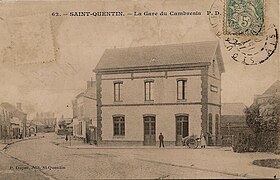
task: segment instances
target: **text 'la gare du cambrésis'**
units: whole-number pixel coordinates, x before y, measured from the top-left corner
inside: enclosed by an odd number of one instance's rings
[[[148,12],[150,11],[140,12],[127,13],[121,12],[109,12],[105,11],[101,12],[80,11],[74,11],[69,13],[69,16],[127,16],[125,15],[132,16],[169,16],[167,15],[174,16],[182,16],[195,15],[199,15],[203,14],[199,11],[173,11],[167,12],[163,11],[159,12]],[[56,15],[58,15],[57,13]]]

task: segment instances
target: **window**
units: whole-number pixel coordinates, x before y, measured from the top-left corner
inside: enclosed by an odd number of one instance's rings
[[[187,85],[186,87],[187,80],[177,80],[177,100],[186,100],[187,88],[186,89]]]
[[[209,120],[208,127],[209,125],[208,129],[210,134],[212,134],[213,131],[212,126],[212,115],[210,112],[209,116]]]
[[[210,91],[213,92],[217,93],[218,91],[218,87],[213,85],[210,85]]]
[[[156,133],[156,117],[154,116],[144,116],[144,135],[155,135]]]
[[[82,116],[80,117],[84,116],[84,110],[83,106],[79,106],[81,107],[78,107],[79,116]]]
[[[215,59],[213,59],[212,66],[212,72],[214,76],[215,74]]]
[[[180,135],[181,136],[182,134],[182,137],[185,137],[189,135],[189,119],[188,115],[176,115],[176,135]]]
[[[113,119],[114,132],[114,136],[124,136],[125,134],[125,117],[123,116],[114,116]]]
[[[117,102],[121,101],[121,85],[124,83],[122,82],[114,82],[114,101]]]
[[[219,135],[219,116],[217,113],[215,116],[215,132],[217,138]]]
[[[153,101],[153,87],[154,81],[152,80],[147,80],[144,82],[145,94],[145,101]]]
[[[77,133],[78,135],[82,135],[82,122],[79,122],[77,129]]]

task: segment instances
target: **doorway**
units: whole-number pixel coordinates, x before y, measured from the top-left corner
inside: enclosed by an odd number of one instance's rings
[[[150,146],[155,145],[156,145],[156,120],[155,116],[144,116],[144,145]]]
[[[176,144],[177,146],[181,146],[182,144],[182,138],[189,136],[189,116],[187,115],[180,115],[176,116]]]

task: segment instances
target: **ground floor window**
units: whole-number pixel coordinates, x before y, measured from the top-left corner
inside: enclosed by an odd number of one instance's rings
[[[217,113],[215,116],[215,132],[217,138],[219,135],[219,116]]]
[[[189,135],[189,128],[188,115],[180,115],[176,116],[176,134],[178,135],[182,135],[180,136],[185,137]]]
[[[213,128],[212,125],[213,127],[212,120],[212,115],[210,112],[208,122],[208,131],[211,136],[213,132]]]
[[[77,129],[77,133],[78,135],[82,135],[82,122],[79,122]]]
[[[123,116],[113,116],[113,120],[114,132],[113,131],[114,136],[124,136],[125,134],[125,117]]]

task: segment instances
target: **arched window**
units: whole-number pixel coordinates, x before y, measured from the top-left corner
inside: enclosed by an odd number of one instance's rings
[[[217,138],[219,135],[219,116],[217,113],[215,116],[215,134]]]
[[[208,126],[208,131],[211,135],[213,131],[212,126],[212,115],[213,114],[209,113]]]

